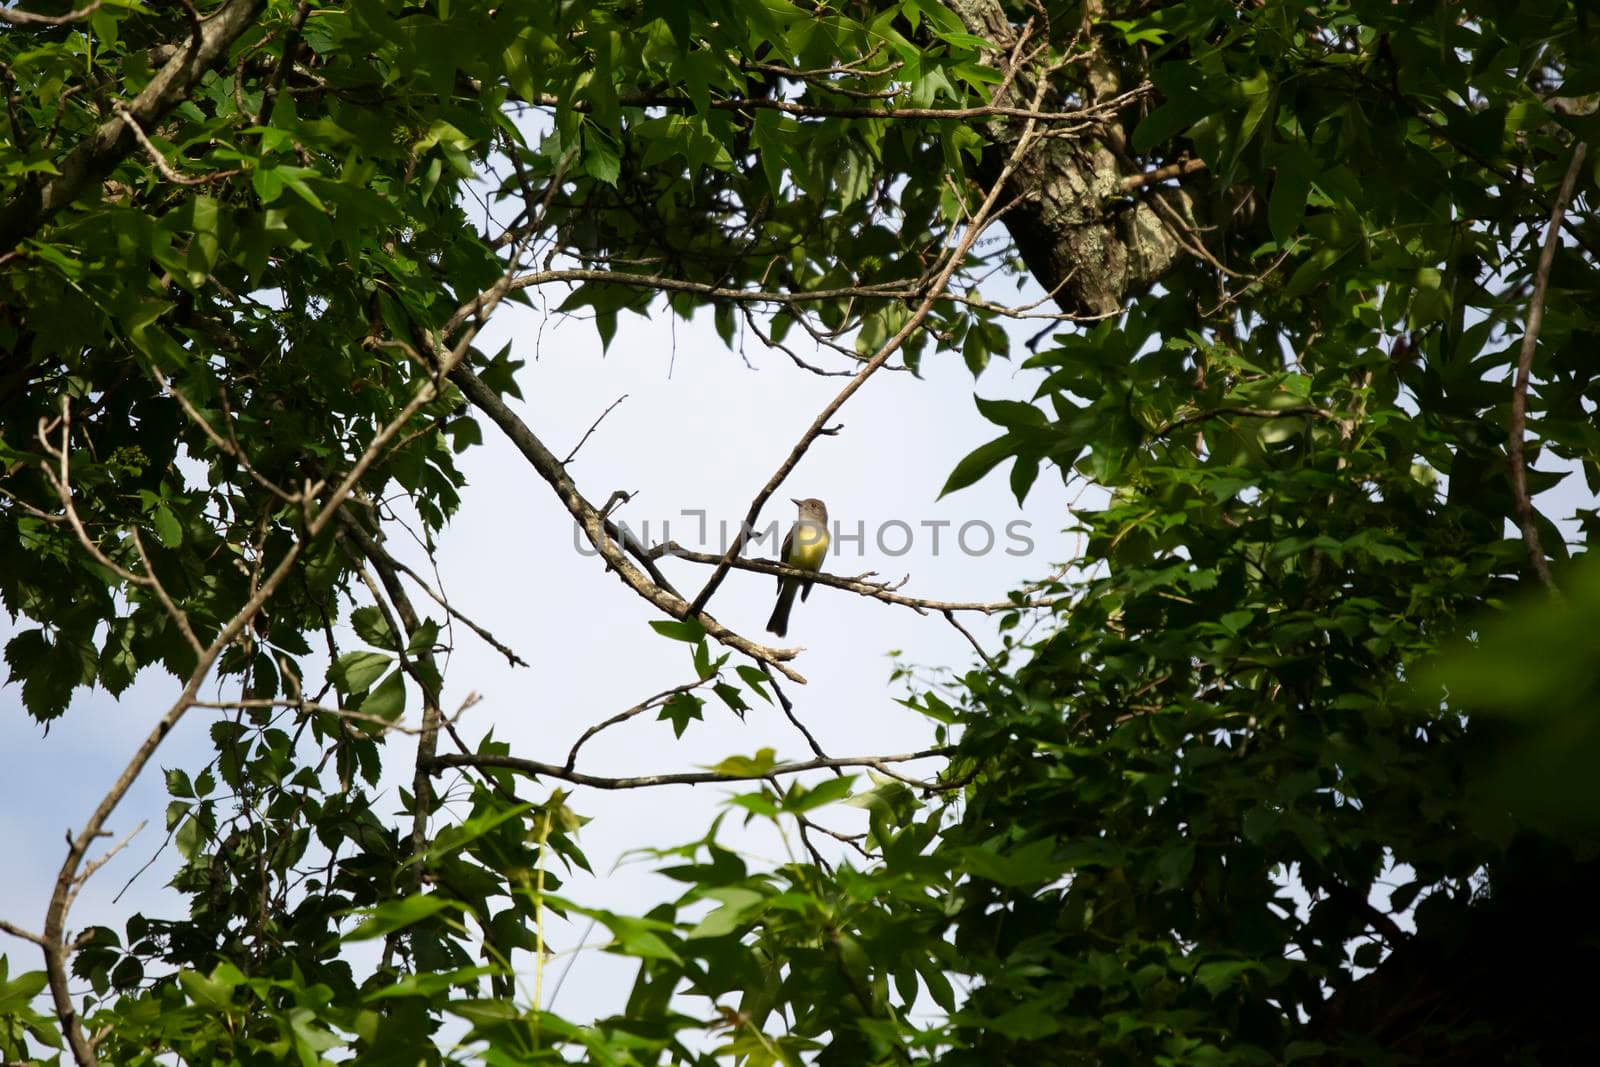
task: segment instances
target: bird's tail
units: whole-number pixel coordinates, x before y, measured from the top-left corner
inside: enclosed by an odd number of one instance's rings
[[[797,582],[786,579],[782,582],[776,605],[767,625],[767,630],[780,637],[785,637],[790,613],[798,586]]]

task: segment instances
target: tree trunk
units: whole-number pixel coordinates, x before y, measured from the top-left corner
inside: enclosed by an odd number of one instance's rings
[[[1194,200],[1186,189],[1125,189],[1124,180],[1137,177],[1143,168],[1129,157],[1119,122],[1078,137],[1054,137],[1039,141],[1020,163],[1005,188],[1006,200],[1017,201],[1002,217],[1029,271],[1065,313],[1089,316],[1112,316],[1173,268],[1185,251],[1178,225],[1194,229]],[[951,7],[971,32],[999,46],[985,61],[1002,69],[1019,36],[998,0],[953,0]],[[1088,64],[1066,68],[1083,74],[1081,86],[1064,88],[1082,104],[1106,99],[1123,90],[1113,65],[1103,53]],[[987,133],[994,145],[979,168],[978,178],[991,181],[1021,134],[1025,119],[1008,117],[990,121]],[[1005,103],[1026,107],[1036,86],[1040,59],[1014,81]],[[1045,39],[1036,31],[1023,48],[1038,47]]]

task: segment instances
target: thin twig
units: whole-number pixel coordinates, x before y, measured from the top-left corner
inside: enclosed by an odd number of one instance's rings
[[[217,171],[193,177],[184,176],[174,169],[160,150],[149,138],[142,128],[125,107],[118,105],[112,110],[121,117],[158,170],[167,180],[183,186],[199,186],[242,174],[242,170],[236,168]]]
[[[708,678],[686,683],[661,692],[587,729],[572,746],[564,767],[569,771],[574,768],[581,748],[594,736],[611,727],[629,720],[646,711],[670,701],[674,696],[687,693],[716,680],[718,676],[714,675]]]
[[[67,906],[69,910],[76,897],[78,892],[91,876],[131,843],[132,839],[145,828],[149,820],[141,820],[138,826],[95,860],[85,863],[82,870],[77,874],[73,887],[68,895]]]
[[[452,617],[466,626],[482,640],[496,650],[512,666],[528,667],[528,663],[514,651],[496,638],[494,634],[452,605],[449,600],[432,586],[412,568],[391,554],[386,553],[389,565],[412,579],[429,597]],[[375,543],[375,547],[382,551],[381,545]]]
[[[284,39],[279,60],[263,89],[260,109],[256,117],[256,125],[263,125],[270,121],[274,100],[286,75],[293,65],[293,56],[300,43],[303,27],[311,8],[310,0],[300,0],[297,6]]]
[[[792,703],[771,671],[767,669],[765,672],[770,683],[786,716],[802,735],[813,752],[818,759],[828,759],[827,755],[811,732],[799,718],[794,709]],[[842,775],[842,771],[835,767],[836,774]]]
[[[1515,376],[1509,426],[1508,458],[1515,507],[1530,564],[1542,584],[1553,591],[1556,587],[1535,521],[1535,514],[1527,484],[1525,449],[1527,398],[1533,359],[1542,322],[1550,275],[1563,218],[1577,181],[1587,149],[1586,142],[1579,142],[1573,149],[1572,157],[1552,208],[1538,264]]]
[[[1162,437],[1186,426],[1216,418],[1228,416],[1251,418],[1276,419],[1310,417],[1331,421],[1337,419],[1333,413],[1313,406],[1301,405],[1283,408],[1261,408],[1228,405],[1197,411],[1180,417],[1152,431],[1153,436]]]
[[[899,302],[918,300],[926,293],[926,285],[910,285],[903,281],[792,291],[745,289],[658,275],[590,268],[542,269],[514,279],[513,288],[520,290],[556,283],[589,282],[668,292],[682,292],[717,300],[748,304],[768,304],[788,306],[853,299]],[[1099,322],[1119,315],[1122,311],[1099,313],[1033,312],[1044,300],[1018,306],[1000,304],[969,295],[945,291],[938,296],[936,303],[948,302],[1014,319],[1090,323]],[[459,311],[447,324],[446,334],[464,319],[465,311]],[[807,319],[796,318],[803,327],[807,326]]]
[[[401,721],[349,709],[324,705],[311,700],[286,698],[243,698],[235,700],[195,701],[192,706],[197,709],[228,711],[253,708],[269,709],[284,708],[302,716],[329,715],[378,727],[380,733],[395,733],[413,736],[423,733],[423,728],[407,726]],[[464,705],[451,719],[456,720],[469,705]]]
[[[191,49],[198,46],[202,31],[202,17],[192,0],[176,0],[184,10],[188,19],[191,33],[190,44]]]
[[[187,615],[178,608],[155,573],[136,530],[130,530],[135,548],[145,567],[146,574],[138,574],[116,562],[104,553],[89,535],[74,506],[71,488],[70,449],[71,399],[64,395],[61,399],[61,415],[53,422],[61,428],[61,444],[59,450],[50,443],[49,434],[52,426],[41,418],[38,436],[44,451],[58,463],[55,470],[47,463],[41,464],[41,470],[54,489],[62,506],[64,517],[74,531],[80,544],[94,560],[128,583],[151,591],[195,653],[203,652],[204,647],[192,630]]]
[[[958,632],[962,634],[984,662],[992,670],[996,667],[995,662],[987,653],[971,632],[962,625],[952,610],[944,610],[942,613],[945,618]]]
[[[602,422],[609,414],[613,410],[628,398],[628,394],[623,394],[604,410],[589,428],[580,440],[561,462],[562,466],[570,464],[579,451]]]
[[[185,413],[218,449],[239,463],[255,482],[282,500],[289,500],[292,495],[258,472],[233,437],[230,425],[228,438],[224,438],[214,429],[206,418],[196,409],[182,392],[174,388],[159,368],[152,363],[150,369],[163,391],[177,402]]]

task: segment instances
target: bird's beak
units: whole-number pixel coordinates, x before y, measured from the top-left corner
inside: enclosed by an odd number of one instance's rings
[[[791,498],[791,501],[797,506],[801,506],[803,502],[799,499],[795,498]]]

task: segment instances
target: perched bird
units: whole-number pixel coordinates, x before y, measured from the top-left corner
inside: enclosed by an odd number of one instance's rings
[[[791,567],[812,572],[819,570],[825,558],[829,544],[827,507],[820,499],[793,500],[798,507],[798,518],[783,542],[780,561]],[[780,576],[777,602],[767,625],[768,631],[782,637],[786,635],[789,616],[797,590],[802,600],[806,599],[813,584],[811,580],[790,576]]]

